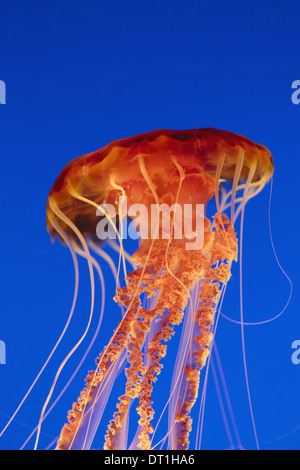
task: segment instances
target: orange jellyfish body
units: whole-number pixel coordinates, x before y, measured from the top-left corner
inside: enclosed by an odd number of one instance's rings
[[[211,348],[214,331],[214,320],[220,298],[230,277],[232,262],[237,260],[238,247],[234,224],[237,215],[244,210],[246,202],[258,193],[270,179],[273,173],[273,163],[270,151],[244,137],[230,132],[207,128],[183,131],[159,130],[114,142],[95,152],[76,158],[64,168],[51,189],[47,205],[47,225],[52,237],[56,236],[72,250],[85,257],[91,265],[90,249],[95,250],[96,227],[99,220],[96,210],[99,205],[111,204],[116,207],[116,216],[122,219],[124,210],[118,203],[120,196],[127,196],[127,207],[140,203],[151,212],[151,207],[164,205],[175,208],[172,219],[173,231],[169,237],[164,237],[161,219],[157,218],[156,236],[141,238],[139,247],[131,258],[134,268],[125,278],[126,285],[116,290],[115,300],[122,307],[124,314],[115,329],[109,342],[97,359],[97,369],[88,373],[85,386],[68,416],[68,422],[63,428],[56,449],[90,448],[103,413],[108,396],[123,361],[127,360],[126,385],[107,429],[104,449],[153,449],[153,430],[152,422],[154,414],[152,391],[162,367],[162,360],[167,352],[167,342],[186,315],[168,401],[168,448],[173,449],[188,449],[192,424],[191,411],[198,395],[200,371],[204,367]],[[188,235],[174,236],[176,224],[183,223],[183,211],[175,218],[176,207],[205,205],[215,196],[216,214],[210,221],[203,213],[202,229],[203,235],[201,246],[187,249],[191,234],[197,235],[197,215],[193,211],[189,220]],[[132,442],[127,442],[132,403],[137,404],[138,426]],[[120,253],[124,251],[119,233]],[[148,299],[147,305],[141,300],[145,294]]]

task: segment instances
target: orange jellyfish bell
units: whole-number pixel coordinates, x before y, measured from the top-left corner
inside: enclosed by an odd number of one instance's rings
[[[247,201],[261,191],[273,175],[273,162],[270,152],[264,147],[231,132],[205,128],[185,131],[159,130],[113,142],[101,149],[73,160],[63,169],[50,191],[47,204],[47,225],[52,238],[56,236],[73,251],[85,257],[89,263],[92,284],[92,270],[96,262],[89,250],[97,251],[97,236],[109,242],[110,232],[118,238],[120,254],[124,254],[122,239],[124,234],[120,221],[126,217],[133,221],[141,234],[139,247],[130,259],[134,268],[125,278],[125,285],[116,290],[115,300],[124,312],[121,320],[115,326],[111,339],[97,359],[97,369],[88,373],[85,386],[68,416],[68,423],[63,427],[56,449],[87,449],[91,446],[110,392],[122,364],[127,360],[126,385],[107,429],[104,449],[152,449],[155,432],[152,424],[155,404],[152,399],[152,392],[162,367],[168,341],[174,333],[174,327],[184,321],[168,402],[168,448],[187,450],[192,423],[191,411],[198,395],[200,371],[205,366],[214,334],[214,320],[220,298],[230,277],[232,262],[237,260],[238,246],[234,225],[237,215],[243,211]],[[135,437],[128,443],[128,429],[134,412],[139,416]],[[210,221],[205,214],[206,204],[215,197],[216,214]],[[103,230],[106,222],[113,228],[112,232]],[[147,306],[141,299],[147,296]]]

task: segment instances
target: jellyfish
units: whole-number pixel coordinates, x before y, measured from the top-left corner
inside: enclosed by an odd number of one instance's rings
[[[189,437],[193,425],[191,412],[199,393],[200,373],[207,363],[215,336],[216,319],[231,273],[232,264],[238,260],[238,241],[234,223],[239,215],[242,221],[246,202],[257,195],[271,179],[273,172],[273,159],[268,149],[240,135],[227,131],[205,128],[181,131],[163,129],[115,141],[101,149],[72,160],[61,172],[49,193],[47,204],[47,227],[53,240],[56,236],[71,252],[78,279],[77,255],[85,258],[88,265],[91,289],[91,313],[95,297],[95,271],[102,273],[96,254],[108,261],[116,276],[116,287],[114,300],[120,307],[121,317],[112,327],[111,338],[96,359],[95,369],[88,372],[84,387],[69,413],[57,443],[58,450],[91,448],[112,389],[120,374],[125,374],[125,384],[103,438],[105,449],[153,449],[156,429],[153,423],[155,408],[153,392],[162,370],[169,343],[182,323],[181,335],[176,357],[173,361],[173,376],[163,413],[168,415],[167,431],[164,440],[170,450],[185,450],[189,448]],[[124,247],[125,222],[133,225],[139,238],[139,246],[130,257]],[[115,265],[104,249],[109,242],[118,248],[119,262]],[[40,428],[52,393],[50,393],[40,416]],[[134,434],[129,433],[133,414],[136,418]],[[119,281],[122,262],[125,272],[123,286]],[[214,202],[214,214],[208,215],[208,203]],[[127,273],[126,260],[131,263],[132,269]]]

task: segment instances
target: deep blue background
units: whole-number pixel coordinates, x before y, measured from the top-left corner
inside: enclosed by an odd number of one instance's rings
[[[300,367],[291,362],[291,343],[300,337],[299,304],[299,217],[298,198],[300,142],[300,107],[291,102],[291,83],[300,77],[299,53],[300,35],[299,21],[300,6],[298,1],[175,1],[15,1],[11,0],[0,5],[0,77],[7,85],[7,104],[0,107],[1,211],[1,254],[0,339],[6,342],[8,364],[0,366],[0,422],[3,426],[18,404],[48,355],[66,320],[72,299],[74,276],[70,254],[57,242],[52,246],[45,225],[45,210],[47,195],[56,177],[67,162],[77,156],[98,149],[113,140],[160,128],[185,129],[200,127],[214,127],[240,133],[268,147],[273,154],[275,166],[271,215],[273,238],[279,260],[294,284],[293,297],[283,315],[272,323],[244,328],[250,386],[259,442],[262,448],[299,448],[299,388]],[[278,314],[288,300],[290,285],[276,263],[269,236],[268,215],[269,185],[246,209],[243,262],[244,276],[244,313],[246,321],[262,321]],[[87,269],[82,265],[82,288],[75,320],[69,335],[11,427],[0,441],[1,448],[18,448],[35,425],[56,369],[64,355],[80,336],[86,324],[89,306]],[[242,444],[246,449],[255,447],[248,406],[242,364],[240,327],[221,318],[216,339]],[[211,380],[205,414],[203,448],[229,448],[229,442],[226,436],[214,385]],[[43,428],[41,447],[45,447],[59,432],[69,407],[80,391],[85,374],[104,345],[102,336],[73,388]],[[236,268],[223,307],[224,314],[239,319],[238,272]],[[109,335],[119,318],[117,307],[107,308],[108,321],[102,330]],[[111,297],[114,287],[108,269],[103,267],[107,280],[107,298]],[[83,346],[58,385],[59,390],[84,350]],[[115,408],[114,399],[106,419],[110,418]],[[95,447],[103,446],[100,438]]]

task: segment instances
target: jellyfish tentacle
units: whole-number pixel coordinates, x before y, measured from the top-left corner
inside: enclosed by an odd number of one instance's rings
[[[210,350],[213,337],[212,330],[214,323],[214,317],[220,296],[222,285],[226,284],[230,276],[230,267],[232,260],[237,258],[237,244],[235,235],[230,220],[225,216],[217,215],[215,218],[215,225],[214,240],[211,250],[211,258],[204,258],[202,262],[206,262],[205,272],[198,301],[199,306],[194,317],[194,323],[193,342],[191,346],[190,353],[185,356],[184,361],[184,367],[181,374],[180,387],[177,400],[171,400],[171,404],[169,414],[170,427],[169,440],[171,448],[186,450],[189,445],[189,436],[192,422],[190,417],[190,413],[198,395],[200,371],[204,367]],[[220,244],[220,237],[223,241],[226,238],[230,243],[226,245],[222,242]]]
[[[68,317],[63,329],[59,337],[48,356],[43,365],[30,386],[22,399],[12,415],[0,433],[0,438],[10,425],[21,408],[29,395],[35,386],[37,382],[47,366],[62,340],[67,330],[73,316],[74,311],[76,303],[78,292],[79,272],[77,259],[72,244],[67,235],[63,233],[59,226],[56,226],[56,229],[64,239],[70,251],[72,258],[74,269],[75,277],[73,297],[72,303]],[[55,227],[55,222],[54,218],[50,216],[50,217]],[[36,427],[34,431],[36,431]]]
[[[247,366],[245,345],[244,328],[243,321],[244,323],[243,297],[243,292],[242,285],[243,287],[242,265],[243,243],[243,229],[244,221],[245,205],[247,201],[248,195],[248,191],[252,181],[256,168],[256,163],[250,167],[245,189],[243,197],[241,213],[240,226],[240,256],[239,263],[240,285],[240,308],[241,330],[241,334],[243,357],[244,373],[246,385],[248,401],[249,408],[250,412],[253,431],[257,449],[259,450],[259,444],[255,421],[250,391],[250,387],[249,383]]]
[[[83,333],[77,342],[65,357],[61,363],[55,375],[54,379],[47,397],[44,403],[39,419],[35,444],[34,448],[36,449],[38,444],[41,427],[46,409],[51,398],[59,376],[64,366],[69,359],[82,342],[86,335],[89,330],[93,314],[94,306],[95,289],[94,278],[93,266],[90,253],[87,244],[82,235],[78,229],[73,223],[59,208],[52,199],[53,198],[49,197],[49,204],[52,210],[56,217],[67,224],[74,232],[77,236],[85,252],[87,259],[89,271],[90,280],[91,296],[91,304],[88,321],[87,325]]]
[[[165,319],[160,318],[161,328],[157,331],[149,345],[147,351],[147,356],[150,361],[142,383],[139,399],[139,405],[137,409],[140,418],[139,422],[140,430],[138,437],[140,441],[137,445],[139,448],[150,449],[152,444],[148,435],[154,432],[150,422],[153,418],[154,412],[152,405],[151,393],[153,388],[152,384],[156,379],[156,375],[160,374],[161,365],[159,361],[166,353],[166,345],[161,342],[165,343],[174,333],[173,326],[181,323],[183,314],[181,312],[185,307],[187,299],[190,295],[188,290],[184,284],[172,271],[170,267],[173,263],[172,256],[169,261],[169,251],[172,241],[172,235],[167,242],[164,258],[164,268],[165,274],[163,277],[163,288],[160,300],[163,309],[162,313],[158,308],[158,315],[162,315],[165,310],[169,313]],[[175,198],[175,211],[172,219],[171,228],[171,235],[173,232],[173,228],[175,221],[175,214],[178,200],[185,174],[183,168],[178,162],[176,157],[172,154],[171,159],[179,173],[179,183]],[[182,307],[178,306],[178,302],[170,305],[168,289],[173,281],[178,284],[176,288],[182,289]],[[139,159],[139,165],[142,173],[152,193],[157,204],[159,204],[159,198],[157,193],[144,164],[144,160]],[[177,311],[174,313],[175,307],[177,304]],[[176,259],[179,255],[175,252]]]
[[[244,152],[241,148],[239,151],[239,158],[236,164],[233,181],[232,187],[231,208],[231,221],[233,225],[234,223],[234,210],[236,194],[238,183],[240,179],[242,169],[244,161]]]
[[[101,301],[101,309],[99,318],[97,326],[95,331],[93,337],[90,342],[72,375],[59,394],[51,405],[45,413],[43,417],[42,422],[44,421],[63,395],[73,380],[86,358],[99,333],[103,317],[104,312],[105,300],[105,283],[103,274],[101,269],[95,258],[92,257],[91,259],[94,266],[99,276],[101,287],[102,298]],[[73,241],[70,247],[71,253],[74,249],[74,254],[77,254],[85,258],[86,256],[84,251],[75,246]],[[36,426],[32,431],[23,444],[21,450],[24,448],[37,430],[39,426]],[[58,440],[56,439],[47,447],[51,448],[53,444]],[[58,226],[57,228],[58,232],[60,229]],[[55,221],[52,222],[55,224]],[[63,235],[66,236],[66,234]],[[76,260],[77,263],[77,257]]]
[[[220,213],[220,209],[219,192],[220,179],[222,171],[222,170],[226,156],[227,155],[225,151],[223,151],[220,159],[218,162],[216,171],[215,180],[215,195],[216,203],[217,213]]]
[[[150,375],[149,368],[145,369],[141,348],[145,341],[145,337],[150,328],[151,321],[158,316],[162,314],[164,310],[168,305],[164,297],[165,295],[166,275],[162,277],[157,266],[156,260],[165,251],[165,247],[163,251],[157,243],[152,250],[152,254],[153,266],[150,262],[147,269],[144,273],[144,277],[140,280],[140,275],[138,270],[130,274],[130,282],[127,287],[119,290],[118,295],[118,301],[126,306],[131,297],[131,292],[135,292],[137,281],[143,285],[140,289],[140,293],[144,292],[149,296],[153,295],[156,289],[160,291],[159,299],[156,305],[149,311],[141,307],[140,303],[136,305],[136,311],[134,320],[131,325],[131,329],[130,338],[127,345],[129,352],[128,361],[130,365],[126,371],[127,381],[125,394],[119,398],[118,410],[111,421],[106,435],[105,448],[108,449],[114,448],[115,444],[118,439],[118,433],[121,432],[121,425],[127,413],[129,404],[129,398],[134,398],[145,393],[145,380],[147,380],[146,374]],[[151,343],[147,351],[147,355],[151,354]],[[142,407],[137,409],[143,414]],[[143,265],[143,256],[140,261]],[[126,400],[125,396],[129,397]]]
[[[138,448],[151,449],[151,442],[149,436],[153,431],[151,421],[154,415],[154,411],[152,407],[152,400],[151,396],[153,387],[152,383],[156,381],[156,378],[160,373],[162,366],[160,361],[166,355],[166,342],[174,335],[174,326],[179,325],[182,320],[187,299],[185,288],[172,276],[168,272],[163,276],[164,286],[156,310],[156,315],[163,315],[161,319],[160,326],[148,346],[147,355],[149,359],[149,363],[141,387],[141,392],[139,398],[139,405],[137,409],[140,416],[139,423],[141,427],[139,437],[140,441],[138,444]]]
[[[82,421],[85,416],[85,412],[86,406],[92,407],[94,402],[98,399],[101,388],[101,383],[117,359],[118,361],[121,353],[126,346],[129,334],[131,330],[131,325],[134,320],[134,313],[140,301],[137,296],[139,291],[139,287],[151,253],[150,249],[146,255],[146,259],[143,264],[142,273],[135,288],[134,294],[130,300],[129,305],[120,297],[121,302],[128,307],[122,319],[119,323],[110,342],[106,347],[104,351],[98,358],[97,371],[90,371],[85,380],[86,384],[77,401],[73,405],[72,409],[68,415],[68,423],[63,427],[59,441],[57,445],[57,449],[61,449],[72,448],[76,439],[76,435],[82,426]],[[74,190],[71,190],[74,197],[77,197],[92,205],[97,206],[94,202],[77,194]],[[122,287],[118,292],[122,292]],[[75,445],[78,445],[76,441]]]
[[[180,338],[180,342],[175,362],[171,387],[169,397],[165,404],[163,409],[156,424],[151,443],[153,443],[153,439],[165,412],[169,407],[169,422],[168,431],[162,439],[153,445],[153,449],[163,445],[173,430],[175,424],[174,419],[175,414],[170,411],[172,408],[174,402],[178,403],[179,397],[179,391],[181,387],[183,372],[185,368],[185,359],[187,355],[191,356],[191,344],[193,336],[194,318],[197,307],[197,303],[202,282],[204,282],[198,279],[194,286],[190,292],[190,297],[185,311],[183,324]]]
[[[119,237],[120,243],[119,259],[118,264],[118,278],[119,276],[120,270],[121,258],[122,258],[124,274],[125,278],[127,275],[125,257],[123,245],[122,241],[123,239],[123,233],[122,214],[122,210],[120,206],[119,209],[118,214],[121,222],[120,227],[120,239]],[[126,193],[124,188],[116,183],[115,180],[115,173],[111,173],[109,177],[111,186],[115,189],[119,191],[121,191],[123,197],[126,197]],[[118,207],[119,205],[117,201]]]

